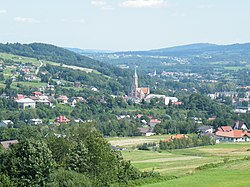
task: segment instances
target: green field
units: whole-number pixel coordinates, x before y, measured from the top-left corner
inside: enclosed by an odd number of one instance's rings
[[[114,143],[114,141],[118,147],[120,141],[120,146],[127,147],[128,149],[122,151],[123,156],[126,160],[130,160],[133,165],[143,171],[154,171],[158,172],[163,176],[174,176],[178,178],[162,182],[144,185],[146,187],[185,186],[191,186],[196,187],[200,186],[211,187],[209,186],[228,187],[239,186],[241,187],[250,186],[250,164],[250,160],[244,160],[245,157],[250,157],[250,143],[226,143],[194,148],[174,150],[170,151],[143,151],[131,149],[131,144],[125,144],[128,142],[134,142],[133,146],[135,147],[138,142],[143,143],[143,141],[147,142],[151,141],[154,142],[160,139],[163,139],[167,136],[151,136],[153,137],[123,138],[111,138],[109,142]],[[198,167],[211,163],[216,164],[221,163],[218,167],[209,169],[197,170]]]

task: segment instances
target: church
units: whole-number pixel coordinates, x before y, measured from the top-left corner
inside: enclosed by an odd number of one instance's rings
[[[133,75],[132,86],[131,93],[131,97],[134,99],[140,99],[140,100],[145,98],[146,96],[150,94],[150,90],[149,87],[138,87],[138,76],[136,71],[136,67],[135,69],[135,74]]]

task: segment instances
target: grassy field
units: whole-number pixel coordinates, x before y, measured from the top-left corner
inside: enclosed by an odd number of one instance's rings
[[[220,168],[217,168],[209,169],[205,171],[201,171],[193,174],[176,179],[158,183],[146,185],[142,186],[144,187],[167,187],[165,186],[174,187],[190,187],[188,186],[197,187],[212,187],[216,186],[221,187],[246,187],[250,186],[250,169],[249,171],[250,166],[250,162],[249,160],[247,161],[240,161],[236,163],[232,164],[229,164]]]
[[[164,139],[170,136],[171,135],[160,135],[156,136],[152,136],[146,137],[146,136],[128,137],[115,137],[107,138],[107,139],[111,145],[126,148],[130,148],[135,147],[135,146],[140,144],[152,142],[159,143],[159,141]]]
[[[250,164],[250,160],[239,160],[250,156],[250,143],[226,143],[194,148],[174,150],[170,151],[143,151],[132,149],[130,148],[145,142],[156,142],[162,139],[166,138],[166,136],[151,136],[153,137],[114,138],[110,138],[109,141],[113,145],[127,147],[127,150],[122,151],[123,156],[126,160],[130,160],[133,165],[143,171],[154,171],[158,172],[163,176],[175,176],[178,178],[162,182],[146,185],[143,187],[160,187],[171,186],[169,187],[190,186],[194,187],[203,186],[208,187],[213,186],[224,187],[230,187],[237,186],[241,187],[250,186]],[[224,163],[225,159],[230,161],[216,168],[201,170],[197,170],[198,167],[208,164]]]

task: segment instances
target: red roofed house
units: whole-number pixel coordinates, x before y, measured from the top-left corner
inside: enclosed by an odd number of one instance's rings
[[[222,126],[218,128],[217,131],[228,132],[232,131],[233,130],[231,126]]]
[[[55,122],[60,123],[66,123],[70,122],[70,120],[64,116],[58,116],[55,120]]]
[[[157,119],[150,119],[150,120],[149,124],[151,128],[152,127],[156,126],[156,125],[161,123],[161,121]]]
[[[249,141],[250,139],[250,133],[245,130],[232,130],[234,129],[230,126],[222,126],[218,128],[215,134],[216,136],[216,140],[217,142],[221,141],[230,142],[240,142]]]
[[[177,134],[174,136],[170,136],[170,137],[165,139],[164,141],[169,142],[170,141],[174,141],[172,140],[177,139],[188,138],[188,136],[184,134]]]
[[[25,96],[21,94],[16,94],[18,95],[14,98],[15,102],[17,100],[24,99],[25,97]]]
[[[36,97],[44,95],[40,92],[36,91],[31,93],[33,94],[32,95]]]
[[[68,103],[68,97],[64,95],[60,95],[62,96],[59,96],[58,101],[64,104]]]
[[[136,118],[140,119],[143,115],[144,114],[138,114],[137,113]]]

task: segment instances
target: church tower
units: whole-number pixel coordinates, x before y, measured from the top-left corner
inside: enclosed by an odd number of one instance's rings
[[[136,70],[136,67],[135,70],[135,74],[133,75],[132,86],[131,93],[131,97],[136,98],[138,98],[138,78]]]

